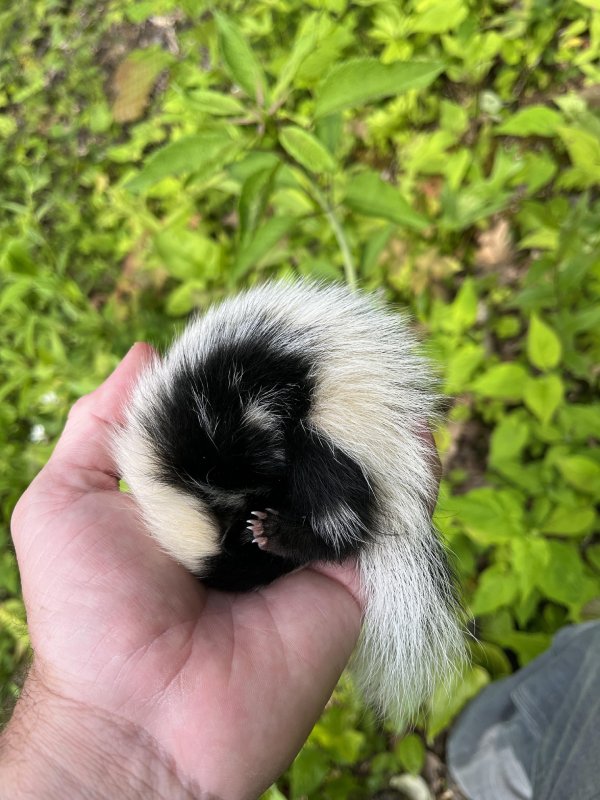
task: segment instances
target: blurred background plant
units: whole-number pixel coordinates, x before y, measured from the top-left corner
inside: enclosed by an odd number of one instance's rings
[[[444,731],[465,702],[489,682],[523,665],[545,649],[559,626],[600,616],[600,538],[598,534],[600,381],[600,0],[307,0],[227,0],[218,4],[193,0],[32,0],[5,5],[0,12],[0,436],[0,681],[6,714],[17,692],[29,647],[8,523],[16,500],[49,455],[72,401],[101,382],[135,339],[165,346],[188,314],[243,286],[268,278],[299,275],[374,289],[413,314],[452,400],[447,424],[436,435],[446,471],[436,521],[452,549],[478,641],[460,687],[451,697],[439,695],[414,733],[384,728],[361,706],[348,682],[343,681],[299,757],[268,797],[363,798],[397,787],[400,773],[424,774],[435,797],[458,797],[448,785],[443,764]]]

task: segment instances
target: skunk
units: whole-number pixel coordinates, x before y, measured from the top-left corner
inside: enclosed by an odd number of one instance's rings
[[[191,322],[161,360],[157,358],[142,373],[125,408],[125,421],[115,435],[115,457],[119,472],[136,499],[147,527],[163,549],[209,586],[228,591],[249,591],[313,561],[341,562],[352,555],[357,561],[365,603],[363,627],[352,668],[367,701],[389,716],[403,718],[414,715],[440,679],[447,679],[462,658],[463,640],[460,609],[447,559],[430,522],[430,509],[435,496],[434,455],[426,430],[436,415],[436,385],[404,319],[369,296],[338,285],[275,282],[262,285],[226,300]]]

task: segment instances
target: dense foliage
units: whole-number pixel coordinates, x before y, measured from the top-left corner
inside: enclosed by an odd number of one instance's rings
[[[187,314],[238,288],[272,276],[302,275],[382,290],[390,301],[409,308],[422,328],[452,400],[448,424],[436,434],[446,469],[436,520],[451,547],[474,623],[473,661],[455,695],[438,697],[420,735],[380,729],[344,683],[274,797],[361,798],[386,785],[391,775],[423,769],[425,749],[471,696],[487,683],[537,656],[560,626],[598,615],[600,453],[594,449],[600,430],[600,199],[600,0],[307,0],[248,0],[244,2],[32,0],[6,5],[0,13],[0,405],[0,679],[6,699],[17,692],[18,669],[27,654],[27,638],[8,526],[12,506],[51,451],[73,399],[97,385],[136,338],[164,345]]]

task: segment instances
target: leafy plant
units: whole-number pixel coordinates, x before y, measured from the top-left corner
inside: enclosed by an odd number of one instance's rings
[[[49,455],[72,401],[98,384],[136,338],[164,344],[184,317],[237,288],[270,277],[300,275],[381,290],[390,301],[406,306],[423,332],[452,404],[447,425],[435,433],[446,469],[436,521],[450,545],[477,636],[471,664],[453,697],[440,694],[416,731],[407,736],[379,725],[343,681],[299,758],[269,797],[361,798],[369,796],[400,771],[420,772],[425,754],[465,702],[485,685],[541,653],[558,627],[598,615],[600,462],[598,453],[600,332],[600,121],[598,117],[600,10],[593,0],[508,5],[479,0],[309,0],[197,2],[161,0],[61,3],[56,0],[35,0],[0,11],[0,436],[4,457],[0,473],[0,679],[7,709],[16,695],[27,651],[16,566],[7,528],[17,498]]]

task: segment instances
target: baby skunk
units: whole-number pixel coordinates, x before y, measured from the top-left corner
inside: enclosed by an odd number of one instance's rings
[[[436,398],[426,362],[415,353],[415,343],[402,317],[379,306],[372,297],[349,292],[345,287],[298,282],[265,284],[226,301],[190,323],[162,360],[155,360],[141,376],[126,410],[126,421],[115,437],[116,460],[121,474],[135,496],[150,532],[167,552],[209,586],[232,591],[249,591],[314,560],[337,562],[356,556],[366,604],[362,636],[354,660],[354,672],[368,702],[396,719],[413,715],[439,680],[447,678],[462,657],[463,641],[452,577],[429,517],[435,490],[432,448],[425,432],[435,413]]]

